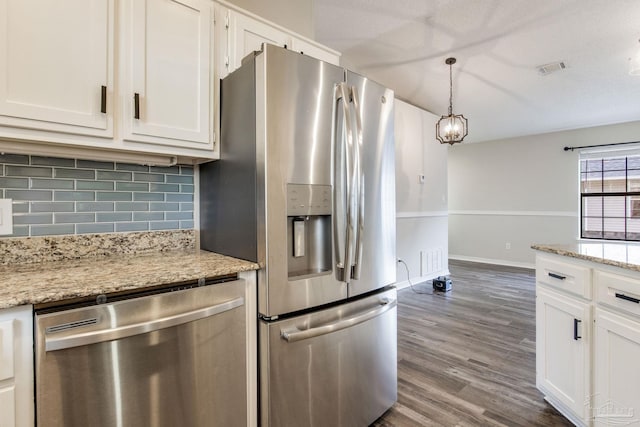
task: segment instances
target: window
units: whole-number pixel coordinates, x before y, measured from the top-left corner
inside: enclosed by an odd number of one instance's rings
[[[584,158],[580,160],[581,216],[581,238],[598,239],[640,241],[640,155],[605,157],[602,153],[599,157]]]

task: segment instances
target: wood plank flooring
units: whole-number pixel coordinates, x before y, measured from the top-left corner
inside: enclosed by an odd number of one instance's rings
[[[569,422],[543,400],[543,396],[535,387],[535,275],[531,270],[456,261],[449,264],[453,286],[452,292],[433,294],[430,282],[417,285],[413,288],[426,294],[417,294],[409,288],[399,291],[398,318],[398,402],[372,425],[377,427],[444,426],[572,426]]]

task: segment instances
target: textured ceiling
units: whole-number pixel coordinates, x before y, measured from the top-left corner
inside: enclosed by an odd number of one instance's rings
[[[459,60],[453,67],[453,109],[455,114],[463,114],[469,119],[469,135],[464,141],[475,142],[607,124],[640,120],[640,76],[628,75],[629,58],[640,50],[640,0],[313,0],[315,35],[318,41],[341,52],[343,64],[395,90],[397,97],[439,115],[446,114],[448,106],[448,67],[443,61],[453,55]],[[537,66],[563,60],[568,68],[545,76],[538,75]]]

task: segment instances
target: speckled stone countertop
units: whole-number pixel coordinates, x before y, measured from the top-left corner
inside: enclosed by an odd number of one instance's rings
[[[532,249],[545,252],[585,260],[640,272],[640,244],[634,243],[584,242],[576,242],[569,244],[548,244],[550,245],[537,244],[531,245]]]
[[[159,252],[154,254],[122,255],[115,255],[98,258],[90,258],[26,264],[0,265],[0,309],[27,304],[36,304],[105,294],[179,282],[216,277],[246,271],[259,269],[258,264],[209,252],[190,249]]]

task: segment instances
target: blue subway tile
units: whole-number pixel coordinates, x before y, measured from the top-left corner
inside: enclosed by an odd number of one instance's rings
[[[194,175],[194,170],[193,166],[182,166],[181,165],[180,170],[181,175]]]
[[[13,234],[12,232],[11,237],[25,237],[29,236],[29,232],[30,228],[31,227],[27,226],[14,225],[13,230]]]
[[[95,193],[91,191],[54,191],[54,200],[59,201],[95,201]]]
[[[165,180],[165,175],[159,174],[143,173],[135,172],[134,175],[134,181],[144,182],[148,182],[163,183]]]
[[[80,168],[90,169],[94,169],[113,170],[114,168],[114,162],[105,162],[89,160],[83,160],[77,159],[77,167]]]
[[[134,212],[133,215],[133,220],[136,221],[159,221],[164,220],[164,212]]]
[[[180,206],[180,210],[183,211],[193,211],[194,209],[194,203],[181,203]]]
[[[116,163],[116,170],[132,171],[137,172],[148,172],[149,170],[149,166],[140,165],[123,163]]]
[[[76,190],[114,190],[114,183],[107,181],[90,181],[76,180]]]
[[[149,185],[148,183],[130,182],[117,182],[116,185],[116,190],[121,191],[142,191],[147,192],[149,189]]]
[[[53,225],[35,225],[31,226],[31,236],[59,235],[74,234],[75,228],[74,224],[57,224]]]
[[[135,192],[137,193],[133,193],[133,200],[136,201],[164,201],[165,197],[164,193],[141,193]]]
[[[180,221],[180,229],[193,229],[194,227],[194,222],[193,220],[189,220],[187,221]]]
[[[157,222],[150,222],[150,229],[153,230],[162,230],[179,229],[180,225],[178,221],[161,221]]]
[[[43,212],[74,212],[74,202],[33,202],[30,209],[32,213]]]
[[[167,175],[166,178],[166,182],[169,183],[192,184],[193,184],[193,176],[170,175]]]
[[[18,166],[15,166],[7,165],[5,168],[5,176],[40,177],[51,178],[53,173],[53,169],[44,167]]]
[[[117,223],[115,224],[116,230],[117,232],[138,231],[145,231],[149,230],[149,223],[147,222],[138,222],[134,223]]]
[[[183,184],[180,186],[181,190],[179,190],[183,193],[189,193],[193,194],[195,190],[195,189],[194,185]]]
[[[52,191],[38,190],[5,190],[5,197],[16,200],[31,201],[52,201]]]
[[[132,172],[121,172],[99,171],[99,169],[96,173],[97,180],[107,180],[132,181]]]
[[[56,224],[61,223],[80,223],[95,222],[95,213],[54,213],[54,219]]]
[[[12,209],[14,214],[19,213],[28,213],[29,211],[29,203],[27,202],[13,202],[13,206]]]
[[[76,205],[78,212],[109,212],[114,211],[114,202],[78,202]]]
[[[166,212],[165,219],[168,220],[193,220],[193,213],[191,212]]]
[[[96,192],[96,201],[132,201],[132,193],[128,192]]]
[[[38,214],[26,214],[22,215],[22,214],[13,215],[13,223],[18,225],[41,224],[53,224],[53,214],[49,213],[40,213]]]
[[[55,178],[63,178],[84,179],[95,179],[95,171],[93,170],[73,169],[55,168],[54,175],[55,173]]]
[[[29,164],[29,155],[7,154],[0,153],[0,163],[15,164]]]
[[[73,159],[61,158],[49,157],[31,156],[31,164],[33,165],[52,166],[71,167],[71,168],[75,167],[75,160]]]
[[[12,178],[0,177],[0,187],[8,188],[21,189],[27,189],[29,186],[29,178]]]
[[[178,166],[164,167],[155,166],[151,166],[150,168],[150,172],[166,174],[180,174],[180,170]]]
[[[116,202],[116,211],[132,211],[130,212],[139,211],[149,211],[149,202]]]
[[[180,205],[179,207],[179,203],[154,202],[153,202],[151,203],[150,204],[150,210],[153,211],[179,211]]]
[[[161,184],[151,183],[150,186],[150,192],[179,192],[181,187],[177,184]]]
[[[77,234],[105,233],[109,233],[114,231],[114,224],[106,223],[101,223],[99,224],[76,224],[76,230]]]
[[[172,193],[168,193],[166,196],[166,201],[169,202],[193,202],[193,194],[181,194],[183,193],[176,194]]]
[[[96,222],[120,222],[125,221],[132,222],[132,212],[116,212],[114,213],[96,213]]]
[[[51,179],[47,179],[43,178],[41,179],[35,178],[31,178],[31,189],[63,189],[74,190],[74,180]]]

